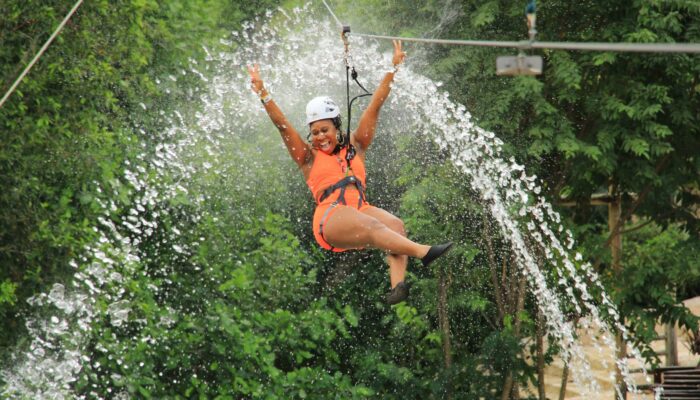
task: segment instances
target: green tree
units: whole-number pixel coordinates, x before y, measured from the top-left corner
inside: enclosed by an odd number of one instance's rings
[[[0,349],[9,348],[24,331],[22,314],[26,309],[25,299],[43,291],[55,281],[69,281],[74,269],[67,262],[77,258],[95,238],[96,217],[103,212],[99,202],[107,203],[121,176],[125,161],[134,158],[149,139],[134,133],[136,128],[157,132],[166,122],[158,114],[145,111],[157,105],[164,109],[186,99],[182,96],[193,83],[186,78],[180,79],[175,95],[169,96],[155,83],[188,67],[190,58],[204,58],[203,46],[215,49],[224,33],[276,3],[269,1],[240,4],[210,0],[160,2],[148,1],[85,2],[0,111],[0,185],[3,189],[0,195],[0,265],[0,315],[4,334],[0,340]],[[11,0],[0,3],[0,81],[3,94],[63,18],[73,3],[68,1],[33,2]]]

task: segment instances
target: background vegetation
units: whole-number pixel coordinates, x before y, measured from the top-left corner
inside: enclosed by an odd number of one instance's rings
[[[372,169],[372,194],[380,206],[401,214],[416,240],[435,243],[445,237],[458,238],[458,248],[434,271],[411,268],[411,301],[391,308],[381,301],[389,286],[381,254],[359,252],[340,256],[319,252],[308,229],[311,208],[297,206],[309,200],[294,171],[278,173],[273,155],[256,152],[271,140],[264,135],[252,142],[233,143],[230,166],[244,164],[249,156],[259,157],[262,168],[206,175],[197,181],[207,208],[201,219],[188,218],[192,199],[174,198],[151,241],[140,244],[145,257],[134,265],[121,284],[134,307],[126,325],[110,325],[106,303],[96,305],[103,315],[95,320],[89,346],[95,350],[72,390],[88,397],[109,397],[112,390],[140,398],[414,398],[519,398],[518,389],[543,383],[538,371],[549,357],[535,338],[543,337],[538,311],[503,239],[492,230],[477,196],[434,146],[417,138],[376,145],[397,159],[393,166]],[[479,124],[505,140],[507,152],[540,177],[548,200],[559,207],[580,246],[603,277],[640,341],[649,343],[655,321],[674,321],[697,330],[697,321],[678,303],[700,292],[698,201],[700,193],[700,63],[697,56],[543,51],[546,73],[540,77],[495,77],[495,57],[506,51],[464,47],[407,47],[426,75],[441,81],[454,99],[466,105]],[[25,300],[58,282],[69,283],[77,269],[70,265],[98,238],[93,227],[111,199],[116,202],[109,218],[121,219],[137,194],[126,190],[120,199],[111,198],[127,165],[137,163],[143,147],[159,144],[145,133],[165,129],[168,122],[152,109],[188,109],[188,78],[180,79],[171,94],[156,83],[206,55],[201,46],[216,50],[228,33],[271,8],[298,5],[271,0],[239,3],[220,0],[141,1],[86,2],[0,112],[0,357],[5,366],[12,352],[28,344],[24,321],[32,311]],[[622,6],[595,0],[573,4],[544,3],[538,11],[540,41],[700,42],[700,6],[693,2],[640,0]],[[446,38],[513,40],[525,38],[524,3],[500,1],[427,1],[422,3],[358,0],[337,5],[336,12],[349,18],[357,31]],[[0,71],[3,93],[69,9],[69,1],[8,1],[0,4]],[[158,238],[166,236],[177,225],[182,243],[201,242],[189,259],[158,247]],[[590,196],[602,192],[621,203],[621,223],[611,236],[607,208],[589,205]],[[611,260],[609,245],[621,233],[623,254],[618,266]],[[379,154],[367,162],[379,166]],[[241,181],[257,183],[243,188]]]

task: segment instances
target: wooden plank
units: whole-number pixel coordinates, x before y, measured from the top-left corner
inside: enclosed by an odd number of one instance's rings
[[[681,375],[690,376],[700,376],[700,370],[679,370],[677,371],[669,371],[663,372],[664,375],[675,376]]]
[[[661,367],[656,369],[662,369],[662,372],[667,373],[687,373],[696,374],[700,373],[700,368],[693,368],[673,367]]]
[[[668,384],[664,383],[661,387],[662,387],[666,390],[667,389],[673,389],[692,390],[696,390],[694,391],[700,390],[700,385],[699,385],[695,382],[690,384],[682,383],[678,383]]]
[[[663,391],[664,395],[674,395],[689,394],[700,395],[700,390],[694,390],[674,389],[664,389]]]

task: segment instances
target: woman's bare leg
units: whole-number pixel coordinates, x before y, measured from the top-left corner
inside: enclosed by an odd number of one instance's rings
[[[416,243],[394,231],[375,217],[361,212],[354,208],[345,206],[338,206],[337,210],[329,217],[324,226],[324,239],[334,247],[349,249],[367,247],[385,250],[394,255],[403,255],[420,258],[424,257],[430,248],[429,246]]]
[[[387,262],[389,266],[389,269],[391,288],[394,288],[399,282],[404,281],[408,262],[408,256],[401,254],[394,254],[390,252],[387,252]],[[372,207],[361,210],[361,212],[377,219],[393,231],[406,238],[406,234],[403,221],[385,210],[375,207]]]

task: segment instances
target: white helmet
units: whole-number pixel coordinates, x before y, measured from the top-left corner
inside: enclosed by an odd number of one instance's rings
[[[308,125],[316,121],[326,119],[332,119],[338,117],[340,114],[340,109],[330,97],[326,96],[319,96],[308,102],[306,108],[306,121]]]

